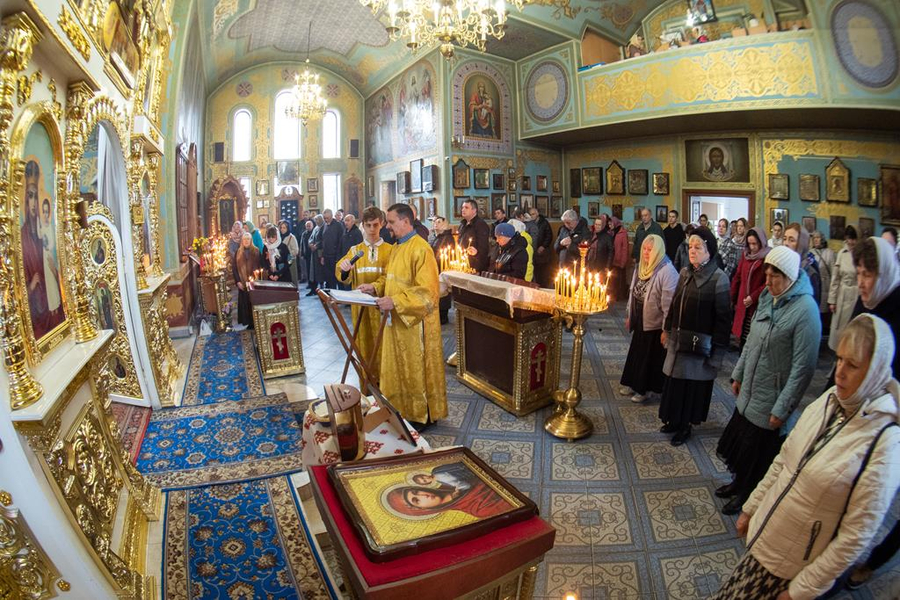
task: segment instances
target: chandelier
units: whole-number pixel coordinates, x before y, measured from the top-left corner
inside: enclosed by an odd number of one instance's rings
[[[321,118],[326,113],[327,101],[323,95],[322,86],[318,83],[319,75],[310,71],[309,48],[312,22],[310,20],[307,47],[306,66],[303,73],[295,75],[295,84],[292,89],[292,100],[285,109],[285,115],[289,118],[299,119],[305,127],[309,119]]]
[[[309,60],[307,57],[304,73],[295,75],[295,84],[292,90],[292,100],[285,109],[286,116],[290,118],[299,119],[304,126],[308,120],[322,117],[326,113],[327,101],[323,95],[322,86],[318,83],[319,75],[311,72],[309,66]]]
[[[406,39],[406,44],[412,51],[439,45],[441,54],[448,59],[453,58],[455,46],[464,47],[472,46],[483,52],[488,38],[502,39],[505,33],[507,16],[506,0],[359,0],[376,15],[385,9],[389,24],[386,28],[391,40]],[[521,11],[527,0],[510,0]]]

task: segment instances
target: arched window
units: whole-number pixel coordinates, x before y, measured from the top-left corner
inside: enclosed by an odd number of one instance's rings
[[[274,127],[274,156],[275,160],[296,159],[301,157],[301,137],[302,124],[299,119],[294,119],[287,116],[284,111],[292,100],[292,93],[288,90],[280,92],[276,97],[275,102]]]
[[[233,140],[232,155],[232,160],[236,162],[247,161],[251,160],[252,115],[247,109],[240,109],[234,115],[232,136]]]
[[[334,110],[327,110],[322,122],[322,157],[325,159],[340,158],[340,117],[338,112]]]

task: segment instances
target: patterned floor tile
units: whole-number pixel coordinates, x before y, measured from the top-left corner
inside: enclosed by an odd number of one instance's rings
[[[560,493],[550,492],[549,513],[551,523],[557,528],[556,546],[622,546],[631,545],[633,541],[624,493]]]
[[[472,440],[469,446],[471,450],[493,467],[501,476],[508,478],[531,479],[533,475],[533,467],[535,463],[535,442],[526,442],[485,439],[481,438]]]
[[[658,405],[633,405],[631,406],[620,406],[616,408],[621,418],[621,420],[626,432],[630,434],[649,433],[658,432],[661,425],[658,415]]]
[[[425,432],[427,433],[421,434],[433,449],[456,445],[456,436],[446,434]]]
[[[609,443],[594,443],[582,442],[576,444],[563,442],[552,444],[552,466],[550,476],[552,481],[618,481],[620,476],[613,444]]]
[[[611,562],[597,563],[567,560],[560,562],[547,562],[546,584],[538,589],[538,596],[556,599],[565,597],[566,593],[575,593],[579,599],[592,598],[596,600],[640,599],[648,586],[643,584],[637,561],[623,562]]]
[[[657,542],[676,541],[727,533],[727,528],[709,490],[704,487],[688,487],[690,488],[643,491],[643,500],[650,518],[652,535]]]
[[[868,586],[873,598],[880,600],[895,600],[900,597],[900,562],[893,569],[889,569],[877,574],[872,582]]]
[[[663,579],[666,597],[674,599],[686,599],[705,598],[710,596],[718,590],[725,578],[729,575],[739,559],[739,554],[735,549],[730,548],[712,552],[700,553],[695,552],[684,556],[665,558],[659,559],[659,571]]]
[[[536,421],[534,413],[521,417],[517,417],[494,404],[490,402],[485,402],[484,406],[478,426],[478,430],[489,431],[497,431],[531,433],[535,431],[535,425]]]
[[[704,428],[724,428],[730,419],[733,412],[733,408],[728,408],[723,402],[711,401],[708,417],[706,423],[704,424]]]
[[[594,426],[593,435],[606,435],[610,433],[609,422],[606,411],[603,407],[597,406],[589,406],[579,406],[579,411],[589,418],[590,418]]]
[[[629,444],[639,479],[666,479],[676,477],[695,476],[701,473],[687,446],[673,447],[667,440],[658,442],[630,442]]]
[[[441,427],[461,428],[462,426],[470,406],[468,402],[452,399],[448,399],[448,417],[439,421]]]
[[[707,455],[712,463],[716,471],[720,473],[728,473],[727,465],[717,456],[716,450],[718,443],[718,437],[704,437],[699,439],[704,451]]]

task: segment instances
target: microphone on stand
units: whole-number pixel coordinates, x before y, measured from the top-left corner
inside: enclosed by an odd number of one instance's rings
[[[352,267],[357,261],[363,257],[365,253],[364,250],[361,249],[349,259],[349,263]],[[345,280],[349,277],[350,271],[343,271],[341,275],[341,281]]]

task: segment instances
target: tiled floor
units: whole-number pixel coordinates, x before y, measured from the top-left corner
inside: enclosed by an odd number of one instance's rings
[[[735,518],[720,514],[723,501],[712,495],[715,488],[731,479],[715,454],[715,444],[735,405],[727,381],[737,354],[730,356],[716,386],[708,422],[694,429],[694,437],[685,445],[675,449],[658,430],[658,399],[637,406],[616,391],[629,345],[620,307],[590,320],[585,341],[581,408],[596,424],[592,436],[570,444],[545,433],[542,426],[550,408],[518,419],[455,381],[455,370],[446,369],[450,415],[424,434],[434,448],[458,443],[468,446],[537,503],[543,516],[557,528],[556,545],[541,565],[535,597],[558,599],[573,591],[582,600],[621,599],[704,598],[715,592],[743,553],[744,543],[736,537]],[[323,385],[339,381],[345,357],[317,299],[303,297],[300,312],[306,375],[265,381],[266,392],[300,393],[306,383],[321,395]],[[835,594],[839,598],[897,598],[900,593],[900,556],[862,591]],[[806,402],[811,401],[823,387],[831,359],[824,355]],[[573,337],[565,335],[560,379],[567,382]],[[443,328],[445,356],[455,349],[452,311],[451,324]],[[357,384],[352,372],[347,382]]]

